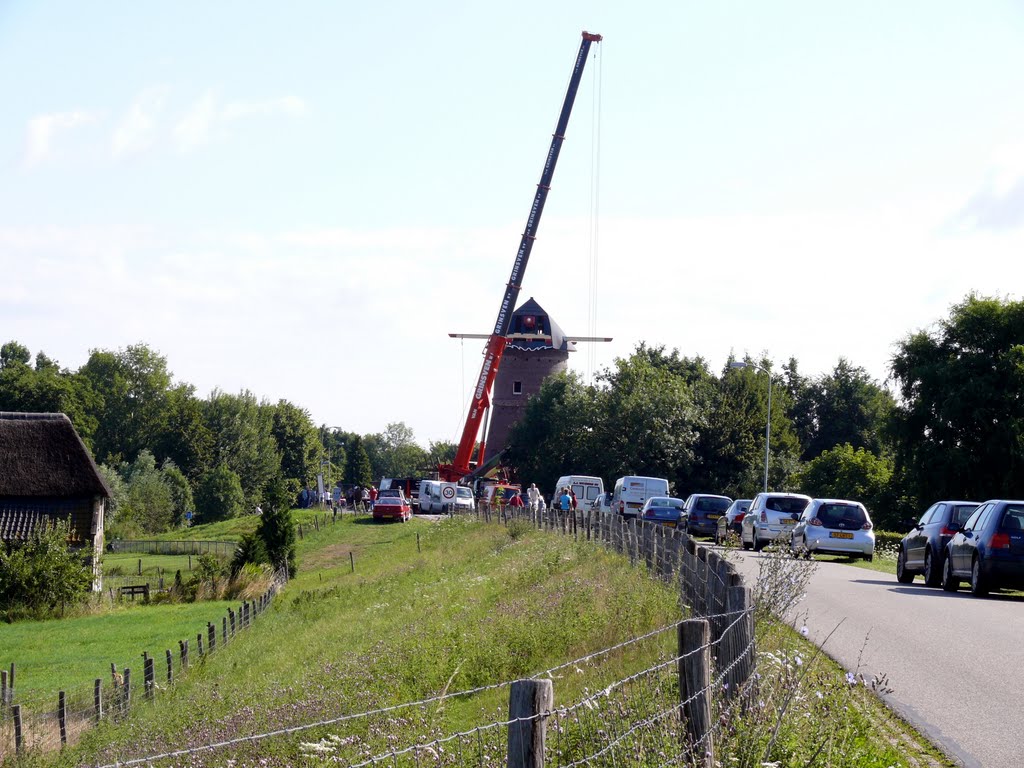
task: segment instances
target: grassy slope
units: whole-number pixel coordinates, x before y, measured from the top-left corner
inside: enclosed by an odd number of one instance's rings
[[[152,704],[138,707],[129,721],[87,732],[82,744],[56,760],[63,765],[130,756],[364,710],[377,706],[519,677],[678,619],[674,593],[622,559],[593,546],[536,532],[514,540],[503,528],[462,521],[381,525],[347,519],[306,535],[299,545],[301,574],[253,629],[196,668]],[[402,744],[502,717],[508,693],[503,689],[419,711],[417,716],[394,715],[371,725],[356,724],[303,735],[312,742],[326,733],[350,733],[373,728],[400,733]],[[897,758],[928,753],[920,739],[868,694],[850,701],[846,692],[841,704],[857,713],[856,728],[836,741],[845,751],[861,755],[863,765],[891,766]],[[602,686],[673,648],[673,632],[614,657],[598,671]],[[298,759],[296,739],[264,742],[257,753],[271,764],[294,764]],[[589,669],[585,681],[575,672],[556,677],[556,701],[568,702],[596,680]],[[782,734],[775,752],[802,754],[801,721]],[[817,672],[825,681],[841,680],[844,672],[820,657]],[[780,640],[763,638],[762,648],[806,643],[792,633]],[[903,765],[948,765],[940,759],[917,759]],[[229,755],[221,753],[207,764],[223,764]],[[357,572],[350,573],[350,552]]]

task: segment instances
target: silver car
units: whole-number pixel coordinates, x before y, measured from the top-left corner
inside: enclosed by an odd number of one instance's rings
[[[744,549],[760,550],[771,541],[780,537],[783,542],[788,542],[794,526],[811,500],[808,495],[776,492],[758,493],[741,523],[741,543]]]
[[[842,499],[814,499],[807,506],[793,530],[790,541],[790,548],[794,555],[806,554],[810,556],[816,553],[858,556],[871,562],[875,547],[875,537],[871,520],[865,507],[860,502]]]

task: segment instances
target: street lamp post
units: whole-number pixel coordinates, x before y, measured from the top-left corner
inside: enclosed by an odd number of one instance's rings
[[[768,493],[768,482],[770,450],[771,408],[772,376],[771,371],[764,367],[756,363],[740,361],[734,361],[730,363],[730,367],[735,369],[750,368],[764,372],[767,376],[768,380],[768,401],[766,425],[766,441],[765,458],[764,481],[764,492]]]

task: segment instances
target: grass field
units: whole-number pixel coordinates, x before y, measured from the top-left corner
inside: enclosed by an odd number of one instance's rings
[[[676,591],[599,546],[532,530],[514,530],[464,519],[384,525],[349,516],[315,530],[310,527],[311,512],[297,513],[305,532],[298,544],[300,572],[258,622],[223,650],[197,664],[152,702],[135,707],[129,719],[85,731],[77,747],[31,761],[56,765],[98,764],[314,721],[526,676],[680,619]],[[765,674],[759,711],[731,724],[719,754],[725,765],[754,768],[781,757],[780,765],[806,765],[815,747],[830,758],[812,764],[921,767],[950,765],[864,688],[850,689],[842,671],[792,631],[777,625],[759,631],[760,662]],[[505,717],[509,689],[500,688],[407,710],[187,758],[187,765],[314,765],[332,762],[334,748],[350,750],[346,759],[437,737]],[[581,662],[554,675],[556,702],[569,702],[675,653],[674,630],[587,663]],[[451,742],[438,765],[503,765],[501,731],[481,731],[469,742]],[[57,636],[58,621],[36,634],[55,650],[89,622]],[[780,674],[775,665],[800,655],[812,673],[800,678]],[[122,632],[111,616],[91,627],[97,645]],[[149,606],[122,614],[176,620],[167,609],[194,606]],[[174,624],[152,625],[149,646],[158,651],[157,634],[177,638]],[[777,708],[785,706],[794,712],[772,737]],[[560,754],[571,745],[569,735],[560,733],[553,749]],[[807,740],[807,722],[813,722],[816,742]],[[206,604],[219,616],[223,606]],[[831,713],[844,712],[840,722]]]

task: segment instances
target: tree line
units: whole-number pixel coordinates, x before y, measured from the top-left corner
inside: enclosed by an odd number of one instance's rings
[[[888,382],[875,381],[864,369],[841,357],[831,372],[805,377],[793,358],[777,369],[769,359],[729,359],[721,371],[712,371],[705,360],[642,344],[588,385],[571,372],[550,378],[527,404],[523,419],[512,429],[505,458],[519,476],[550,490],[560,475],[584,472],[612,479],[629,474],[667,477],[678,496],[700,491],[749,498],[764,487],[765,431],[770,419],[769,489],[802,491],[813,496],[855,498],[865,502],[880,527],[898,529],[936,499],[1022,498],[1024,489],[1024,302],[971,295],[956,305],[935,327],[909,334],[895,345]]]
[[[0,411],[65,412],[94,456],[114,495],[107,515],[108,535],[130,537],[164,531],[183,525],[190,511],[194,522],[210,522],[249,513],[275,496],[296,499],[302,487],[314,487],[318,472],[329,482],[368,485],[381,477],[418,474],[455,454],[451,443],[431,443],[426,450],[416,444],[412,430],[402,423],[390,424],[383,433],[364,435],[316,424],[307,410],[284,399],[271,403],[246,390],[234,395],[216,389],[206,398],[198,397],[193,385],[175,381],[166,358],[143,343],[115,351],[93,350],[85,364],[76,370],[64,367],[41,351],[35,354],[16,340],[0,346]]]

